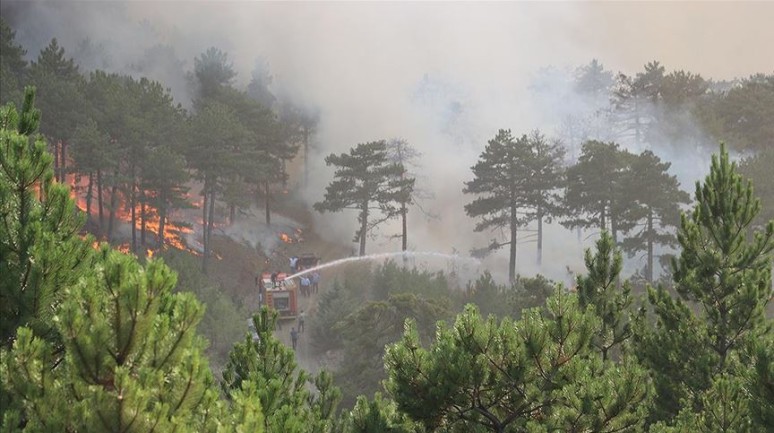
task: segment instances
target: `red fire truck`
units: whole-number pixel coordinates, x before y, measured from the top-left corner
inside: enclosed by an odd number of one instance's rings
[[[259,292],[262,296],[263,300],[268,307],[273,309],[279,313],[279,319],[295,319],[298,313],[297,302],[297,286],[295,281],[287,279],[287,273],[270,273],[266,272],[261,275],[259,283]]]

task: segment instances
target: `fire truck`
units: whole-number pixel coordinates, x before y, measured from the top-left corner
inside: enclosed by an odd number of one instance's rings
[[[263,272],[258,283],[259,287],[259,292],[263,299],[262,301],[270,308],[278,312],[280,320],[296,318],[298,313],[297,294],[297,286],[294,280],[287,279],[287,273],[273,273]]]

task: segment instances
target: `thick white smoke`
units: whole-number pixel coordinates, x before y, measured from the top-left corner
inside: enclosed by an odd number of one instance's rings
[[[258,56],[266,59],[274,77],[274,93],[320,111],[320,122],[315,139],[311,187],[302,193],[309,203],[320,200],[333,171],[323,164],[324,154],[343,152],[361,142],[401,137],[423,153],[422,171],[435,198],[424,205],[442,219],[429,221],[415,210],[410,213],[410,245],[411,249],[466,252],[472,247],[483,246],[498,233],[473,233],[474,222],[464,214],[463,182],[471,178],[470,167],[498,128],[510,128],[517,135],[539,127],[550,135],[560,126],[562,113],[581,103],[559,74],[535,90],[536,77],[545,66],[565,71],[598,57],[608,69],[634,74],[648,61],[659,60],[670,70],[682,68],[720,80],[774,69],[774,57],[761,55],[774,36],[769,20],[774,14],[774,4],[686,3],[380,3],[134,2],[59,2],[41,3],[4,1],[1,10],[33,57],[53,36],[90,66],[130,73],[141,71],[171,87],[178,100],[188,103],[184,75],[193,65],[193,58],[212,45],[227,52],[234,63],[240,86],[246,85]],[[564,280],[566,266],[580,270],[583,250],[575,235],[555,224],[547,226],[542,273]],[[656,152],[672,162],[685,190],[692,191],[692,181],[706,169],[706,159],[695,158],[705,150],[680,154],[663,149]],[[332,240],[347,242],[353,237],[357,217],[352,212],[317,217],[317,230]],[[534,243],[519,244],[518,271],[527,274],[536,272]],[[369,246],[369,253],[396,250],[400,243],[387,237],[400,229],[391,224]],[[504,251],[491,257],[484,265],[504,274],[508,255]],[[87,51],[81,43],[87,37],[95,48]],[[157,56],[146,56],[146,51],[155,47]],[[174,47],[167,52],[157,46]]]

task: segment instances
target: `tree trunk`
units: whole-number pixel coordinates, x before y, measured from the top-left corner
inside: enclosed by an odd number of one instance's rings
[[[606,228],[606,208],[604,204],[603,204],[600,211],[600,231],[604,231]]]
[[[365,256],[366,246],[366,232],[367,228],[368,208],[368,203],[367,201],[362,205],[361,214],[360,242],[359,255],[361,256]]]
[[[159,224],[157,236],[157,243],[162,250],[165,245],[165,237],[164,235],[166,219],[166,196],[164,192],[160,192],[159,209],[158,208],[159,218]]]
[[[214,225],[215,191],[214,181],[211,187],[209,205],[207,232],[208,246],[207,255],[209,256],[211,252],[212,248],[212,233]]]
[[[97,193],[98,205],[99,227],[99,232],[101,236],[103,232],[104,223],[103,202],[103,187],[101,171],[99,168],[97,171]]]
[[[208,194],[209,182],[206,176],[202,192],[203,196],[203,200],[202,211],[203,215],[202,218],[202,244],[203,248],[202,261],[202,269],[205,274],[207,273],[207,262],[208,248],[207,229],[208,207]]]
[[[271,225],[270,203],[271,199],[270,194],[270,189],[268,180],[264,181],[265,195],[265,220],[267,225]]]
[[[654,237],[653,228],[653,211],[649,208],[648,212],[647,229],[647,272],[646,277],[648,282],[652,283],[654,274],[653,269],[654,256],[653,255],[653,241]]]
[[[287,190],[287,182],[288,178],[286,168],[286,160],[282,158],[281,163],[281,174],[282,180],[283,190]]]
[[[89,172],[89,177],[86,198],[86,206],[87,222],[91,216],[91,207],[93,191],[93,187],[94,179],[93,172]]]
[[[132,163],[131,170],[130,193],[131,223],[131,251],[135,254],[137,250],[136,221],[137,221],[136,214],[136,195],[135,172],[135,167]]]
[[[304,186],[308,188],[309,182],[309,165],[308,161],[309,151],[309,131],[307,126],[304,126],[303,131],[304,155]]]
[[[638,146],[641,142],[640,127],[640,113],[638,99],[636,96],[634,99],[634,104],[635,126],[635,141]]]
[[[146,211],[147,213],[146,204],[146,198],[144,190],[140,190],[140,201],[141,205],[140,222],[141,226],[140,233],[141,239],[140,243],[144,246],[146,245]]]
[[[67,174],[66,169],[67,168],[66,163],[66,151],[67,145],[65,141],[61,141],[61,147],[60,176],[60,183],[67,183],[66,174]]]
[[[202,209],[203,213],[202,222],[202,242],[204,250],[206,250],[208,241],[207,236],[207,230],[206,232],[208,217],[209,193],[208,191],[209,187],[209,183],[206,179],[205,182],[202,193],[203,195],[203,202]]]
[[[53,151],[54,157],[54,169],[55,179],[58,183],[59,182],[60,162],[59,141],[57,140],[58,141],[54,141],[54,147]]]
[[[402,250],[403,252],[407,251],[407,207],[405,202],[402,202],[401,205],[402,229]],[[404,267],[407,267],[408,258],[404,253],[403,257],[403,261]]]
[[[229,215],[229,221],[230,225],[233,225],[235,221],[235,204],[231,203],[233,204],[230,204]]]
[[[542,238],[543,234],[542,225],[543,221],[542,220],[543,215],[542,214],[542,210],[540,206],[538,206],[537,211],[537,221],[538,225],[537,236],[537,265],[542,267]]]
[[[107,236],[108,242],[111,242],[115,216],[115,212],[117,204],[118,187],[117,183],[118,179],[118,170],[115,170],[113,177],[113,185],[111,186],[110,201],[110,211],[109,215],[108,224]]]
[[[518,227],[517,212],[517,207],[515,201],[511,201],[510,228],[510,240],[509,271],[509,281],[512,285],[515,281],[515,275],[517,244],[517,231]]]

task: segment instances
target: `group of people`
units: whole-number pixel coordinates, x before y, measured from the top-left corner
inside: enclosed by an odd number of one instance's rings
[[[310,278],[309,276],[303,275],[299,277],[300,292],[302,296],[307,297],[311,296],[313,294],[317,294],[319,290],[320,274],[316,271],[311,274]]]

